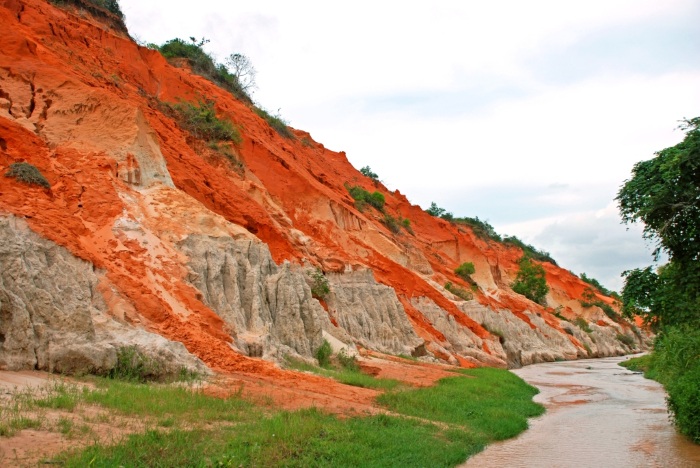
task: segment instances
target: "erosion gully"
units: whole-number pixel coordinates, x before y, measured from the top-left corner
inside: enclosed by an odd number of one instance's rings
[[[617,365],[628,357],[609,358],[539,364],[513,370],[517,375],[541,391],[534,399],[546,407],[547,411],[543,416],[530,420],[530,428],[517,438],[491,445],[483,452],[471,458],[462,467],[577,467],[700,467],[700,447],[677,434],[669,418],[665,402],[666,395],[661,385]]]

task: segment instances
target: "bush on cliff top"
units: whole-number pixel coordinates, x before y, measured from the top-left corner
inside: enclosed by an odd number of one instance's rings
[[[252,104],[252,100],[237,76],[230,71],[226,65],[216,63],[214,59],[203,50],[203,46],[210,41],[203,39],[198,42],[193,38],[188,42],[179,38],[175,38],[161,45],[149,45],[162,53],[164,57],[169,59],[176,58],[185,58],[189,61],[192,71],[204,77],[230,92],[234,96],[240,100],[248,104]]]
[[[105,9],[114,14],[121,19],[123,19],[124,15],[120,7],[118,0],[48,0],[52,3],[59,6],[63,6],[71,4],[79,7],[85,4],[91,4],[100,8]]]

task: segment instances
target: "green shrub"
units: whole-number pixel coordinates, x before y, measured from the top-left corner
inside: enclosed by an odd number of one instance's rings
[[[352,371],[359,371],[360,367],[355,356],[348,354],[344,348],[337,354],[338,361],[342,368]]]
[[[412,228],[410,219],[406,218],[402,218],[400,221],[402,226],[405,228],[404,229],[412,235],[414,235],[414,232]]]
[[[588,288],[582,293],[582,297],[579,301],[582,306],[586,308],[594,307],[598,307],[602,309],[605,314],[613,321],[618,322],[621,320],[621,315],[617,313],[613,307],[600,299],[596,296],[595,292],[592,288]]]
[[[530,244],[527,244],[515,236],[503,236],[503,243],[513,245],[520,248],[526,256],[538,261],[543,262],[547,262],[557,266],[557,262],[553,259],[549,253],[543,250],[538,249]]]
[[[589,277],[584,273],[581,273],[579,276],[581,280],[597,288],[600,292],[606,296],[613,296],[614,292],[606,288],[597,280],[595,278]]]
[[[593,331],[590,327],[588,322],[582,317],[577,317],[574,322],[577,326],[585,332],[587,333],[591,333]]]
[[[240,144],[242,139],[238,131],[229,120],[221,119],[217,117],[213,101],[199,101],[197,105],[183,101],[176,104],[164,104],[163,109],[165,113],[174,118],[183,129],[190,133],[193,137],[197,139],[216,142],[219,141],[230,141],[236,144]]]
[[[114,14],[121,19],[125,18],[121,10],[118,0],[81,0],[85,2],[107,10]],[[50,2],[56,5],[60,6],[64,6],[70,4],[77,6],[82,6],[80,1],[72,0],[50,0]]]
[[[165,375],[165,370],[162,363],[154,359],[147,356],[135,346],[120,347],[117,351],[117,362],[114,368],[107,373],[107,377],[120,380],[143,383],[150,381],[161,380]]]
[[[619,341],[628,347],[632,348],[635,347],[635,342],[633,338],[627,335],[618,333],[616,337]]]
[[[272,115],[265,110],[255,105],[254,109],[257,115],[264,119],[277,133],[285,138],[290,139],[295,139],[293,132],[289,129],[288,124],[280,115]]]
[[[320,268],[316,268],[310,275],[312,282],[311,286],[311,290],[312,296],[318,299],[325,299],[330,292],[330,286],[328,280]]]
[[[533,263],[530,258],[525,255],[519,261],[519,269],[515,281],[512,285],[512,290],[517,293],[523,295],[534,302],[542,304],[549,289],[546,280],[544,268],[540,265]]]
[[[361,167],[360,171],[363,175],[375,181],[379,180],[378,179],[378,175],[372,171],[370,167],[366,166],[362,168]]]
[[[25,184],[30,185],[36,185],[49,189],[50,185],[48,181],[35,166],[25,162],[18,162],[10,165],[4,177],[12,177]]]
[[[445,289],[464,300],[468,301],[473,299],[473,294],[465,289],[455,285],[448,281],[445,285]]]
[[[332,351],[330,344],[327,340],[324,340],[321,346],[316,350],[315,356],[320,366],[324,368],[328,368],[331,364],[330,359]]]
[[[202,47],[210,41],[203,39],[198,42],[192,36],[189,42],[176,38],[156,47],[164,57],[169,59],[176,58],[186,58],[191,66],[193,72],[208,79],[228,91],[238,99],[248,104],[252,104],[252,100],[240,83],[238,77],[230,72],[228,68],[222,64],[217,64],[211,56],[204,51]]]
[[[480,220],[478,217],[470,218],[472,217],[457,217],[453,219],[454,223],[469,226],[478,237],[487,240],[493,240],[501,242],[502,238],[488,222]]]
[[[454,273],[466,281],[471,281],[471,275],[475,273],[475,268],[473,262],[464,262],[454,270]]]
[[[385,212],[382,222],[392,233],[397,234],[401,231],[401,226],[396,218]]]
[[[375,191],[369,195],[369,197],[366,201],[378,210],[383,210],[385,203],[385,199],[384,195],[377,191]]]
[[[426,212],[432,216],[441,218],[451,222],[455,219],[451,212],[447,212],[444,208],[439,207],[435,202],[431,202],[431,204],[429,208],[425,210]]]
[[[385,199],[384,195],[377,191],[371,193],[359,186],[350,186],[346,183],[346,188],[353,199],[356,200],[356,206],[361,211],[363,210],[359,207],[364,207],[367,203],[382,212],[385,204]]]

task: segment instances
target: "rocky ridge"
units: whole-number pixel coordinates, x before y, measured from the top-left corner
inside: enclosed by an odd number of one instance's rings
[[[629,323],[610,319],[599,306],[583,307],[580,302],[588,285],[567,271],[545,262],[549,290],[544,307],[511,291],[521,250],[480,238],[469,228],[432,217],[401,195],[366,177],[351,166],[343,153],[331,152],[305,132],[294,129],[294,139],[281,137],[247,105],[187,68],[171,64],[156,51],[138,45],[123,32],[75,8],[61,9],[41,0],[0,0],[0,19],[6,30],[0,37],[0,173],[5,174],[11,164],[22,161],[37,167],[50,183],[47,189],[0,176],[0,369],[36,368],[62,372],[104,371],[114,365],[118,348],[133,345],[173,366],[201,370],[262,372],[287,355],[310,359],[325,338],[337,349],[365,349],[463,365],[519,366],[542,361],[622,354],[647,347],[646,337]],[[235,164],[204,142],[196,140],[163,111],[162,102],[214,100],[217,114],[239,127],[244,141],[234,149]],[[371,209],[358,210],[345,185],[380,191],[386,198],[385,214],[411,221],[412,231],[388,229],[383,214]],[[456,266],[468,261],[475,265],[473,299],[465,302],[442,287],[447,281],[471,288],[453,273]],[[323,270],[330,290],[323,298],[312,294],[312,272]],[[580,316],[592,330],[587,333],[573,323]],[[596,299],[611,306],[614,300],[597,293]]]

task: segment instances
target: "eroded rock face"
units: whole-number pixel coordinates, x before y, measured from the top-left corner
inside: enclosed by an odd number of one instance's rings
[[[182,344],[169,341],[160,336],[117,322],[106,314],[107,307],[98,289],[100,274],[94,270],[92,265],[71,255],[66,249],[40,237],[30,230],[23,220],[10,216],[0,216],[0,369],[11,370],[28,368],[63,373],[104,373],[115,366],[117,358],[117,350],[124,346],[137,346],[139,350],[163,363],[166,373],[176,373],[183,367],[199,372],[207,372],[206,367],[186,350]]]
[[[591,333],[587,333],[568,321],[560,320],[559,325],[565,333],[552,327],[540,316],[535,313],[525,312],[532,326],[505,309],[495,311],[474,301],[459,302],[459,307],[474,320],[482,324],[494,334],[501,337],[501,344],[509,367],[519,367],[535,363],[577,359],[591,357],[603,357],[627,354],[631,351],[618,338],[618,334],[625,334],[623,327],[590,325]],[[639,349],[645,349],[645,343],[640,339],[636,339]],[[572,338],[581,343],[580,347],[575,345]]]
[[[476,363],[500,367],[506,367],[506,354],[496,340],[490,340],[487,345],[492,354],[485,353],[482,349],[482,340],[468,328],[460,324],[449,314],[428,298],[422,297],[412,300],[413,305],[419,310],[430,320],[431,324],[445,336],[445,341],[441,344],[447,351],[469,359]]]
[[[330,274],[328,278],[331,290],[327,300],[330,312],[340,327],[349,333],[358,343],[367,348],[395,354],[410,354],[424,342],[416,334],[408,319],[406,313],[393,288],[376,283],[370,269],[341,274]]]
[[[286,263],[279,267],[273,262],[267,245],[248,239],[236,240],[230,237],[213,237],[201,235],[190,235],[178,247],[189,257],[187,281],[200,291],[204,303],[218,314],[229,326],[237,346],[248,355],[257,357],[282,358],[288,353],[310,358],[323,342],[322,331],[326,330],[343,341],[351,341],[348,337],[334,327],[319,302],[313,298],[303,270]]]

